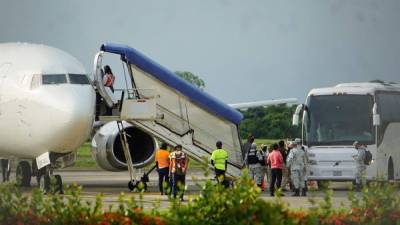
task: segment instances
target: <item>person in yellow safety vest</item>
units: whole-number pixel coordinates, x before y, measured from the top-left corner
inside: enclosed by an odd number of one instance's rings
[[[217,149],[212,152],[211,159],[211,164],[214,165],[216,178],[218,183],[223,184],[226,188],[227,186],[228,188],[229,184],[225,179],[225,173],[227,169],[228,153],[223,149],[222,148],[222,143],[221,141],[217,141],[216,145]]]

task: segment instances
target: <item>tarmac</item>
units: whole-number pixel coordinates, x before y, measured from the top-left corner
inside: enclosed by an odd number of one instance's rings
[[[127,186],[129,179],[129,172],[112,172],[97,170],[64,170],[55,172],[61,176],[65,185],[77,184],[82,186],[82,201],[94,202],[97,195],[101,193],[103,197],[103,207],[106,211],[112,204],[114,208],[118,206],[120,194],[123,193],[125,199],[135,198],[137,200],[141,199],[142,206],[146,209],[153,209],[155,206],[161,209],[165,209],[169,207],[171,202],[167,195],[161,195],[158,191],[158,177],[156,172],[152,172],[149,177],[148,188],[145,193],[130,192]],[[285,196],[279,199],[291,208],[299,209],[302,208],[309,208],[318,207],[310,202],[311,198],[317,202],[323,201],[325,194],[323,191],[308,192],[308,197],[291,197],[292,191],[284,191]],[[191,175],[188,175],[186,180],[187,190],[183,204],[192,200],[199,192],[202,182],[212,178],[212,172],[208,177],[204,175],[202,171],[189,171]],[[332,201],[333,207],[348,206],[349,202],[347,198],[350,182],[335,182],[330,185],[333,191]],[[270,197],[268,191],[261,192],[261,198],[267,201],[278,201],[277,197]],[[24,193],[29,194],[32,188],[37,188],[36,179],[32,179],[31,188],[24,189]],[[137,175],[136,179],[140,178],[139,174],[143,174],[143,171],[137,171]]]

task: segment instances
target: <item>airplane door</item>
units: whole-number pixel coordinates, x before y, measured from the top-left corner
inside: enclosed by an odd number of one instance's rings
[[[102,51],[101,51],[97,53],[94,59],[94,67],[96,84],[97,90],[101,96],[102,96],[106,103],[108,107],[112,107],[114,103],[113,102],[112,98],[108,93],[105,88],[103,84],[103,79],[104,73],[102,69],[102,60],[104,52]]]

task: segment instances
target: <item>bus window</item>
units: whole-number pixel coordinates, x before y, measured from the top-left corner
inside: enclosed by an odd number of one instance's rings
[[[88,77],[84,74],[69,74],[69,79],[71,84],[81,84],[83,85],[90,84]]]
[[[379,112],[381,120],[381,124],[378,128],[378,139],[377,137],[378,143],[376,144],[380,145],[383,141],[387,127],[392,123],[396,123],[400,122],[400,93],[396,92],[380,92],[376,94],[377,98],[377,103],[379,108]]]
[[[64,74],[45,74],[47,75],[42,75],[42,84],[45,85],[62,84],[68,83],[67,82],[66,75]]]
[[[368,95],[322,95],[320,96],[313,96],[309,98],[307,116],[304,121],[306,129],[306,139],[308,146],[321,145],[351,145],[356,140],[362,141],[363,143],[370,144],[374,143],[374,134],[372,124],[372,109],[373,101],[372,96]]]
[[[400,122],[400,93],[388,92],[377,93],[378,105],[380,108],[380,114],[382,122]]]

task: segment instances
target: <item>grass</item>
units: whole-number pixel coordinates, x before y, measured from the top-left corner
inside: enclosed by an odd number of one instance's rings
[[[91,152],[91,143],[89,142],[85,142],[77,151],[77,159],[74,164],[71,168],[90,169],[100,169],[97,165],[95,161],[92,157]]]
[[[270,146],[275,143],[279,142],[279,140],[277,139],[255,139],[255,142],[259,148],[261,144],[266,144],[264,145]]]

